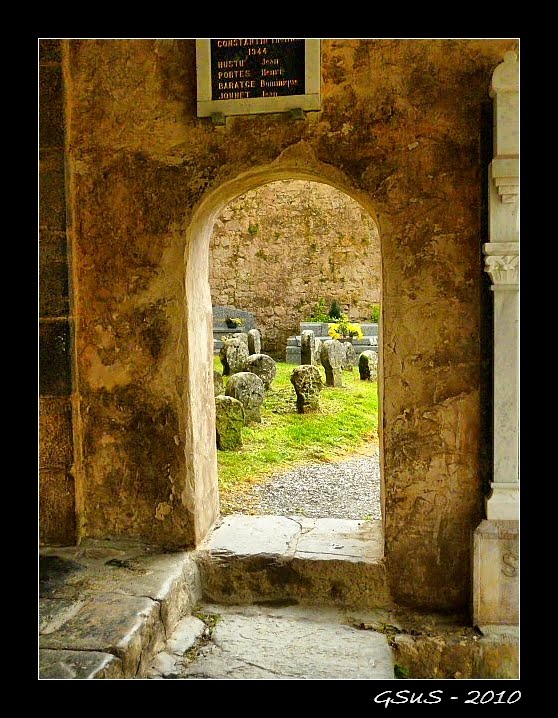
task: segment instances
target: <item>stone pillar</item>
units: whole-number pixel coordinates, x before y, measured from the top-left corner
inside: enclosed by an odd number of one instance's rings
[[[494,415],[494,460],[491,490],[486,500],[486,518],[475,531],[473,559],[473,622],[480,627],[497,624],[516,624],[518,620],[518,529],[519,507],[518,462],[518,300],[519,250],[518,215],[519,183],[518,100],[519,69],[516,52],[508,52],[493,73],[490,94],[494,101],[494,157],[489,169],[489,242],[484,245],[485,269],[491,277],[494,300],[494,380],[493,393]]]
[[[484,245],[485,267],[492,280],[494,303],[494,465],[492,490],[486,504],[487,520],[518,520],[518,289],[519,257],[518,209],[519,173],[518,112],[518,86],[519,76],[517,56],[514,52],[507,52],[503,61],[493,73],[491,95],[494,99],[494,155],[489,174],[489,242]]]

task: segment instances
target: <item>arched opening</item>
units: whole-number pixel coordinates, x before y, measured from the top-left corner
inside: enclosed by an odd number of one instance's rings
[[[377,319],[381,287],[380,235],[370,215],[350,196],[327,184],[296,179],[271,182],[245,193],[228,203],[214,226],[209,255],[209,277],[214,317],[214,368],[218,372],[216,393],[223,393],[221,381],[223,338],[238,332],[245,341],[247,331],[255,332],[262,352],[276,374],[261,406],[261,422],[249,422],[241,431],[235,423],[231,433],[229,400],[217,399],[217,428],[225,420],[224,435],[218,454],[221,513],[266,514],[359,520],[380,519],[377,382],[374,359],[378,352]],[[338,387],[328,386],[319,351],[340,318],[345,331],[359,332],[351,338],[339,336],[346,361],[337,375]],[[295,390],[290,380],[294,369],[311,361],[322,380],[317,407],[297,411]],[[358,361],[363,352],[372,363],[372,381],[360,380]],[[312,338],[311,357],[301,346],[303,333]],[[227,327],[225,317],[234,316],[240,325]]]
[[[209,250],[214,224],[223,210],[231,201],[249,191],[276,181],[289,180],[301,180],[328,185],[338,190],[357,202],[377,225],[376,217],[367,197],[351,187],[339,171],[325,166],[319,170],[295,164],[274,166],[253,170],[223,184],[205,197],[195,212],[188,232],[186,254],[186,352],[190,379],[184,390],[190,415],[186,445],[189,474],[192,480],[190,499],[195,522],[195,534],[202,539],[218,516],[217,450],[215,444],[215,415],[213,381],[213,327],[212,304],[209,280]],[[382,453],[383,448],[382,425],[383,385],[381,328],[383,319],[379,316],[378,429],[380,464],[380,497],[382,516],[384,516],[383,468]]]

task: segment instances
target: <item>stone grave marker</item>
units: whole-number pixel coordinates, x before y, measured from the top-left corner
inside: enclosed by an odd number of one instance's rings
[[[261,335],[258,329],[252,329],[248,331],[248,346],[250,355],[256,354],[260,354],[262,346],[261,343]]]
[[[239,339],[245,343],[248,348],[249,346],[248,334],[245,332],[236,332],[232,334],[232,338],[235,339]]]
[[[333,387],[342,387],[342,371],[345,361],[346,351],[342,343],[334,339],[330,339],[322,343],[320,354],[322,365],[324,367],[326,375],[326,385]]]
[[[263,382],[256,374],[245,371],[240,371],[229,378],[226,388],[226,395],[239,400],[243,404],[245,415],[245,424],[251,421],[256,422],[261,422],[261,405],[265,397],[265,388]]]
[[[363,380],[377,381],[378,354],[372,350],[368,350],[361,353],[359,360],[359,371],[360,379]]]
[[[318,407],[319,399],[319,394],[324,386],[321,377],[320,372],[316,366],[312,365],[302,365],[294,368],[290,379],[295,390],[297,398],[297,411],[304,414],[304,408],[307,407],[314,409]]]
[[[314,349],[315,335],[313,330],[303,330],[301,336],[301,365],[310,365],[314,364]]]
[[[343,346],[345,347],[345,361],[343,367],[344,370],[351,372],[353,372],[353,369],[357,362],[356,352],[351,342],[343,342]]]
[[[276,362],[268,355],[259,353],[257,354],[250,355],[246,361],[244,366],[246,371],[251,372],[260,377],[264,385],[266,392],[270,387],[272,382],[276,375]]]
[[[214,387],[214,395],[216,396],[220,395],[224,393],[224,385],[223,378],[220,372],[215,369],[213,373]]]
[[[241,430],[245,422],[245,414],[243,405],[240,401],[232,397],[221,394],[215,397],[216,411],[216,429],[217,447],[221,450],[233,450],[239,448],[242,444]]]
[[[249,355],[247,343],[238,338],[231,338],[223,340],[223,346],[220,351],[220,357],[223,368],[223,375],[228,376],[243,371],[245,362]]]

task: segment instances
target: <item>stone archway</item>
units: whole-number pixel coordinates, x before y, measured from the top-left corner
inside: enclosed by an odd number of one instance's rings
[[[353,188],[339,170],[319,163],[306,150],[303,142],[297,147],[292,148],[271,165],[253,169],[221,185],[206,196],[195,211],[188,231],[185,256],[187,355],[189,383],[186,394],[191,421],[189,425],[190,433],[187,439],[187,453],[190,457],[190,474],[193,479],[193,511],[196,535],[201,537],[208,531],[218,514],[217,463],[214,435],[215,418],[213,396],[212,345],[212,324],[211,301],[208,278],[208,252],[215,219],[229,202],[248,191],[278,180],[297,179],[327,184],[346,194],[362,206],[377,225],[377,219],[368,197]],[[382,452],[381,408],[382,404],[382,360],[380,349],[379,402],[380,467]],[[381,489],[381,500],[383,513],[383,489]]]

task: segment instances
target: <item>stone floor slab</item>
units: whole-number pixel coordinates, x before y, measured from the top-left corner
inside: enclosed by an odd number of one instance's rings
[[[40,636],[40,648],[99,651],[117,655],[123,662],[124,675],[133,675],[138,671],[143,652],[145,652],[144,659],[157,653],[163,645],[164,632],[159,612],[159,604],[150,598],[129,596],[117,594],[100,594],[83,607],[55,632]]]
[[[202,621],[194,616],[184,616],[178,623],[166,644],[166,651],[176,655],[182,655],[191,648],[202,635],[206,632],[207,628],[206,624]]]
[[[42,649],[39,651],[40,657],[39,679],[94,679],[109,678],[114,679],[123,678],[122,663],[119,658],[105,652],[61,650]]]
[[[221,616],[214,629],[209,643],[201,648],[195,661],[185,668],[183,676],[189,679],[374,679],[394,679],[393,659],[386,637],[380,633],[359,630],[337,622],[315,620],[315,610],[298,610],[296,617],[275,614],[272,608],[266,614],[263,608],[261,615],[248,616],[230,613]]]
[[[201,550],[207,550],[216,555],[235,555],[239,556],[268,555],[283,555],[292,553],[292,546],[300,534],[301,526],[297,521],[283,516],[255,516],[234,514],[224,518],[222,524],[213,532],[208,541],[201,546]]]
[[[295,557],[322,560],[343,558],[348,561],[356,561],[374,562],[383,559],[383,534],[381,521],[362,521],[342,519],[324,518],[305,522],[302,533],[298,541],[295,553]]]
[[[165,638],[172,633],[181,617],[188,614],[201,597],[201,582],[194,552],[178,552],[164,553],[152,547],[127,541],[89,541],[78,547],[49,547],[41,549],[40,647],[52,651],[70,651],[70,656],[83,651],[113,654],[122,660],[122,671],[125,677],[140,676],[161,648]],[[43,654],[46,661],[53,653]],[[66,672],[68,677],[73,672],[69,668]]]

